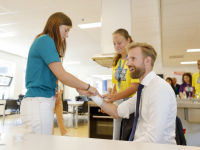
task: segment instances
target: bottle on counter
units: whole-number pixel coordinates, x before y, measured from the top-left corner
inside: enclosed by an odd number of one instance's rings
[[[4,100],[4,92],[2,95],[2,100]]]
[[[187,99],[187,96],[185,90],[183,93],[183,99]]]

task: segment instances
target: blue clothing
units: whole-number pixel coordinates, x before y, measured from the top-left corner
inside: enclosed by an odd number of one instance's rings
[[[44,97],[49,98],[55,95],[55,90],[57,77],[55,76],[48,66],[50,63],[55,62],[60,62],[60,60],[54,41],[50,36],[46,35],[39,36],[41,37],[36,38],[30,48],[27,62],[26,77],[25,79],[27,91],[24,97]]]

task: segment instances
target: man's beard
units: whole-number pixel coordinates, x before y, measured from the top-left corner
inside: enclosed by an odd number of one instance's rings
[[[140,78],[145,74],[146,70],[144,64],[142,64],[141,67],[137,67],[133,66],[135,69],[135,71],[134,72],[130,72],[130,77],[133,79],[139,79]]]

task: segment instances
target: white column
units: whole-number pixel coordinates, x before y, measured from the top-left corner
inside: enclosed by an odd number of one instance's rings
[[[120,28],[124,28],[125,29],[131,34],[131,0],[102,0],[102,17],[101,38],[102,54],[106,54],[115,53],[115,49],[114,48],[112,39],[112,35],[114,31]]]

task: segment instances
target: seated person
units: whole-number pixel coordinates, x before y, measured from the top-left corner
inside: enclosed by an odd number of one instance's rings
[[[192,85],[192,77],[191,73],[184,73],[182,77],[182,82],[184,82],[180,85],[179,94],[181,98],[184,98],[183,92],[185,92],[187,97],[187,98],[191,98],[194,97],[194,93],[195,91],[193,86]]]
[[[132,79],[139,79],[140,83],[136,94],[131,98],[123,102],[118,106],[108,102],[97,96],[91,96],[94,102],[99,106],[107,113],[115,118],[129,118],[129,114],[135,112],[135,117],[131,133],[130,134],[129,141],[140,142],[156,143],[169,144],[176,144],[175,139],[175,126],[177,107],[175,96],[174,92],[170,85],[164,80],[155,74],[153,70],[154,63],[156,59],[157,54],[153,47],[145,43],[131,43],[128,47],[128,58],[127,65],[130,71],[130,75]],[[84,90],[78,89],[79,93],[84,93]]]
[[[176,90],[173,83],[172,78],[168,77],[167,79],[166,77],[166,80],[171,86],[174,91],[175,95],[176,94]]]
[[[174,76],[172,79],[175,89],[176,93],[177,96],[179,94],[179,90],[180,86],[181,85],[177,84],[177,80]]]

